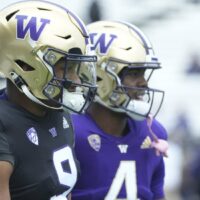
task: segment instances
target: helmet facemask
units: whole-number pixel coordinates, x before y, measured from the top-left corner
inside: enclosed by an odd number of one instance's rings
[[[113,89],[109,96],[108,100],[106,103],[102,101],[97,97],[97,101],[112,110],[116,112],[124,113],[136,120],[142,120],[147,117],[151,114],[155,117],[159,111],[163,101],[164,97],[164,92],[160,90],[149,88],[147,84],[154,70],[155,69],[159,68],[159,63],[129,63],[121,61],[116,59],[110,58],[105,67],[104,68],[105,76],[109,76],[113,83]],[[139,76],[144,76],[145,82],[146,80],[146,85],[138,86],[128,85],[124,82],[126,75],[130,76],[134,76],[132,78]],[[117,68],[123,69],[117,73]]]
[[[43,57],[44,61],[52,68],[53,77],[44,88],[43,92],[46,97],[59,106],[63,106],[66,109],[79,113],[84,111],[88,107],[90,102],[92,101],[96,91],[96,80],[95,73],[94,62],[96,62],[96,56],[87,56],[81,55],[80,49],[72,49],[67,53],[54,49],[49,48],[46,52]],[[56,91],[59,91],[59,96],[58,94]]]

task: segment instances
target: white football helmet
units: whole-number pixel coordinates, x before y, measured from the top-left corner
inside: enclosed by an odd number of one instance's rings
[[[146,85],[141,87],[131,87],[123,84],[122,77],[125,71],[129,73],[127,69],[141,69],[145,74],[145,80],[148,82],[153,71],[160,68],[160,64],[157,58],[154,54],[154,52],[150,42],[140,29],[133,25],[124,22],[106,21],[93,22],[87,26],[92,44],[92,50],[95,50],[98,58],[97,65],[97,86],[98,84],[97,94],[94,100],[102,105],[116,112],[126,113],[129,116],[137,120],[142,120],[151,114],[155,116],[158,112],[163,101],[164,96],[164,92],[160,90],[150,88]],[[138,94],[135,99],[129,95],[130,90],[134,91]]]
[[[90,43],[89,36],[83,23],[76,15],[69,10],[56,4],[44,1],[24,1],[12,4],[0,11],[0,71],[4,76],[12,81],[20,91],[33,101],[44,106],[52,108],[59,109],[63,106],[73,111],[80,112],[84,109],[93,98],[96,90],[96,77],[94,65],[96,61],[96,57],[90,53]],[[57,75],[55,66],[59,65],[65,72],[61,77]],[[65,104],[63,105],[63,94],[69,94],[65,100]],[[79,103],[77,107],[77,99]]]

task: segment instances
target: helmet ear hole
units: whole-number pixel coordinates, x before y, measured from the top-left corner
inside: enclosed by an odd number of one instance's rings
[[[15,63],[24,71],[34,71],[35,69],[28,64],[21,60],[15,60]]]
[[[103,80],[103,79],[98,76],[97,77],[97,82],[99,82]]]

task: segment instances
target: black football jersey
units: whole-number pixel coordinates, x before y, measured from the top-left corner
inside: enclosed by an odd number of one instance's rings
[[[12,200],[46,200],[53,199],[51,200],[61,199],[58,195],[65,197],[71,190],[77,179],[77,164],[78,164],[73,151],[74,139],[71,122],[68,114],[62,111],[53,110],[49,110],[45,117],[39,117],[32,114],[23,109],[23,108],[13,104],[5,100],[0,100],[0,160],[11,162],[14,166],[14,170],[10,179],[10,191]]]

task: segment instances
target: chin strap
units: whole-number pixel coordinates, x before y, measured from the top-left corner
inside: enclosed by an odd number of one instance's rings
[[[155,149],[157,157],[158,156],[163,155],[164,157],[168,157],[167,151],[168,151],[169,146],[167,141],[162,139],[159,139],[153,131],[151,127],[152,125],[153,118],[150,114],[147,119],[147,125],[150,133],[153,139],[152,144],[151,142],[151,147]]]
[[[26,85],[22,85],[21,88],[24,94],[31,100],[36,103],[48,108],[56,110],[60,110],[62,107],[63,106],[57,107],[53,107],[43,103],[43,102],[38,99],[31,93]]]
[[[63,108],[61,107],[57,107],[59,108],[52,107],[45,104],[34,96],[29,90],[25,83],[24,82],[19,75],[18,76],[15,72],[11,72],[10,74],[12,79],[16,85],[18,89],[20,89],[26,96],[28,98],[34,102],[43,106],[49,108],[57,110]]]

